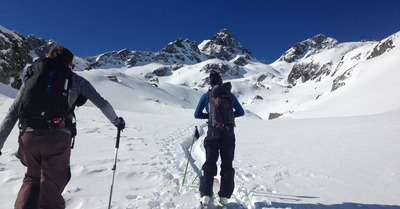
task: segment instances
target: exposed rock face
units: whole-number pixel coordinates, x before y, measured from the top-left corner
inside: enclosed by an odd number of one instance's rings
[[[237,66],[233,66],[223,63],[207,63],[209,64],[205,64],[200,71],[205,72],[207,75],[211,72],[209,71],[214,71],[218,72],[221,76],[222,78],[226,77],[237,76],[239,73],[239,69]],[[203,86],[209,84],[209,78],[208,76],[202,79],[203,84],[202,82],[199,86]]]
[[[155,60],[158,61],[162,61],[166,63],[198,63],[202,61],[201,57],[201,53],[196,42],[195,41],[191,41],[188,39],[184,40],[180,38],[175,41],[176,42],[170,43],[165,47],[156,55]]]
[[[22,80],[20,79],[20,75],[27,63],[32,63],[32,57],[30,56],[29,49],[24,43],[25,38],[21,34],[14,32],[8,30],[0,26],[0,82],[11,86],[18,89],[22,84]]]
[[[48,52],[50,51],[50,49],[58,45],[57,43],[52,40],[48,41],[45,40],[40,38],[36,38],[35,35],[28,35],[25,40],[24,43],[28,48],[31,52],[31,56],[33,57],[37,57],[42,58],[46,57]]]
[[[204,65],[201,71],[208,73],[213,70],[221,74],[221,76],[237,76],[239,73],[239,69],[237,68],[233,68],[228,65],[221,63],[215,64],[217,63],[211,63]]]
[[[376,46],[375,47],[371,53],[371,55],[366,59],[370,59],[381,55],[393,48],[394,48],[393,42],[392,38],[390,38],[385,41],[381,43],[380,43]]]
[[[120,66],[120,67],[124,66],[126,61],[131,57],[133,53],[129,50],[128,49],[124,49],[118,52],[114,51],[105,53],[95,57],[89,57],[85,59],[90,62],[89,69],[105,67],[111,66],[113,67]]]
[[[321,50],[325,49],[329,49],[334,47],[338,45],[338,41],[334,39],[321,34],[311,38],[297,44],[293,47],[287,51],[280,57],[279,61],[285,61],[289,63],[291,63],[305,56],[309,56],[317,53]]]
[[[309,62],[311,63],[299,63],[294,65],[292,69],[292,70],[288,76],[288,83],[292,85],[296,85],[298,79],[300,78],[303,83],[308,81],[310,80],[314,80],[318,78],[323,74],[329,74],[332,63],[328,63],[321,65],[317,63]]]
[[[331,92],[335,91],[336,90],[341,87],[345,86],[346,84],[345,80],[349,78],[350,76],[351,78],[352,72],[352,68],[348,70],[341,75],[336,78],[333,82],[332,89],[331,87]]]
[[[239,66],[244,66],[248,64],[248,62],[246,58],[247,57],[241,56],[236,59],[235,60],[233,63]]]
[[[146,78],[153,78],[155,76],[161,77],[163,76],[167,76],[165,75],[173,69],[170,67],[162,67],[155,69],[153,72],[145,75]]]
[[[228,60],[228,61],[234,58],[238,55],[244,55],[249,59],[254,59],[256,58],[252,57],[251,52],[245,48],[242,44],[238,42],[234,35],[235,34],[230,33],[227,29],[223,29],[216,34],[214,36],[212,39],[201,44],[200,51],[210,56],[210,58],[217,58],[223,60]]]
[[[149,52],[133,51],[131,56],[127,59],[126,63],[125,63],[127,67],[134,67],[136,64],[141,63],[151,63],[154,59],[155,53],[153,52]]]
[[[284,114],[280,113],[270,113],[268,119],[269,120],[277,119],[278,118],[282,116]]]
[[[37,38],[33,35],[29,35],[25,37],[17,32],[11,31],[1,26],[0,27],[0,82],[11,86],[18,89],[22,85],[21,72],[25,69],[26,65],[33,62],[33,58],[39,57],[40,58],[44,58],[50,50],[52,48],[58,44],[52,40],[48,41],[40,38]]]

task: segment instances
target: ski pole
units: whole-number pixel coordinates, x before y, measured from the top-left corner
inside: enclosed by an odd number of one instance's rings
[[[187,170],[191,154],[193,144],[194,144],[195,139],[198,139],[199,137],[199,135],[198,130],[196,125],[195,128],[195,133],[193,134],[193,138],[192,142],[188,156],[187,162],[185,170],[183,179],[182,183],[182,187],[184,185],[187,172]]]
[[[112,167],[113,173],[111,187],[109,199],[109,202],[108,209],[112,208],[111,207],[111,203],[113,188],[115,175],[117,159],[118,152],[120,140],[120,134],[121,130],[119,129],[118,129],[116,142],[115,151],[114,163],[113,168]]]
[[[200,170],[197,174],[195,178],[192,182],[192,185],[198,177],[202,171],[202,169],[200,169]]]

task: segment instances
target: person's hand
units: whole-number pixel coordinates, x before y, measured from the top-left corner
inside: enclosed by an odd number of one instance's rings
[[[117,130],[123,130],[125,127],[125,122],[123,118],[121,117],[118,118],[118,122],[115,126],[119,129]]]
[[[0,150],[0,155],[1,157],[2,153]]]

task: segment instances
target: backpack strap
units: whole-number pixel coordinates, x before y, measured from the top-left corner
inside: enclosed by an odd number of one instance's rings
[[[27,120],[25,119],[19,119],[18,126],[20,131],[19,136],[20,138],[23,134],[24,135],[25,132],[27,128]]]
[[[72,115],[72,120],[69,120],[69,119],[66,121],[68,129],[69,128],[71,132],[72,141],[71,144],[71,149],[73,149],[75,144],[75,136],[77,135],[76,122],[76,118],[75,111],[74,113],[75,108],[79,107],[86,103],[87,99],[87,98],[82,95],[79,95],[77,99],[71,109],[68,113],[67,115]]]
[[[71,149],[73,149],[75,144],[75,137],[77,133],[76,124],[76,117],[74,111],[75,106],[70,110],[68,115],[72,115],[72,119],[67,118],[65,122],[66,123],[66,127],[70,130],[71,134],[71,138],[72,140],[71,145]]]

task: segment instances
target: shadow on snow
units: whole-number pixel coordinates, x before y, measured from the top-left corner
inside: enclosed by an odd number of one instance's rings
[[[365,204],[357,203],[350,203],[334,204],[330,205],[318,204],[304,204],[286,203],[282,203],[274,202],[270,203],[264,202],[258,202],[256,203],[255,204],[255,209],[277,208],[285,208],[296,209],[400,209],[400,206],[390,205]],[[241,209],[243,208],[239,207],[237,207]]]

